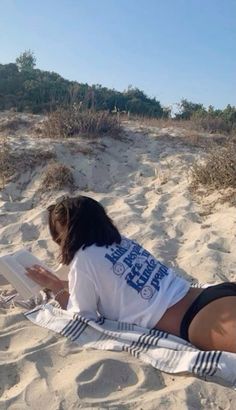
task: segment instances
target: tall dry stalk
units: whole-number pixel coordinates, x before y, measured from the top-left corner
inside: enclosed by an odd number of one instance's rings
[[[11,160],[10,162],[11,151],[10,146],[7,140],[7,137],[3,137],[0,141],[0,173],[1,189],[5,188],[6,183],[6,179],[15,171],[11,168]]]

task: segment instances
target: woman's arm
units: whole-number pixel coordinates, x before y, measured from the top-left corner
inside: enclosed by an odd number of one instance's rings
[[[54,297],[56,301],[58,301],[62,309],[66,309],[68,304],[69,296],[69,291],[64,288],[63,288],[56,293],[58,294],[54,294]]]
[[[63,288],[67,290],[67,292],[69,288],[68,281],[69,280],[64,280],[60,281],[63,283]]]
[[[26,269],[26,273],[32,280],[36,282],[42,286],[42,288],[46,288],[50,289],[53,293],[55,298],[60,304],[63,309],[66,309],[69,297],[68,286],[68,281],[61,280],[55,275],[53,273],[38,265],[35,265],[31,267]]]

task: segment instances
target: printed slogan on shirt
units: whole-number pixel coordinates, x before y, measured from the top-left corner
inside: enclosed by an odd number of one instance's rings
[[[113,266],[113,273],[125,279],[128,285],[137,291],[143,299],[151,299],[155,292],[159,291],[161,282],[164,277],[168,275],[168,268],[156,259],[147,251],[143,249],[140,245],[133,241],[122,240],[121,244],[114,247],[110,248],[110,252],[105,254],[105,258],[111,262]]]

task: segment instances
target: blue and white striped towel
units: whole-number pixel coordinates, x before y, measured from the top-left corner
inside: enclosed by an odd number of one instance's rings
[[[130,324],[112,321],[102,318],[98,321],[89,320],[76,314],[60,309],[55,301],[51,301],[24,313],[29,320],[38,325],[49,329],[66,337],[85,348],[120,351],[125,351],[145,362],[162,371],[169,373],[188,373],[202,378],[205,380],[217,382],[236,389],[236,354],[232,353],[216,351],[203,351],[199,350],[184,340],[173,335],[153,329],[147,329]]]

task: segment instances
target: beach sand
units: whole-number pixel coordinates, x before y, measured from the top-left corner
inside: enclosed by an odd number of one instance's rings
[[[204,194],[194,199],[188,188],[190,180],[189,170],[195,160],[202,160],[206,154],[205,147],[188,138],[188,131],[172,127],[167,128],[142,126],[136,122],[124,122],[124,136],[112,137],[59,140],[50,140],[33,135],[32,128],[22,128],[8,133],[7,139],[17,152],[26,158],[28,150],[40,150],[45,153],[52,152],[58,161],[71,167],[77,188],[72,195],[79,193],[90,196],[102,202],[120,230],[125,234],[137,240],[157,257],[187,278],[195,277],[199,282],[210,282],[226,280],[236,280],[236,236],[235,232],[236,222],[235,206],[219,202],[219,193]],[[236,409],[236,392],[219,384],[211,383],[190,376],[165,374],[124,353],[84,350],[66,339],[47,330],[34,325],[24,317],[22,308],[12,306],[0,308],[0,410],[48,409],[52,410],[83,409],[214,409]],[[38,164],[30,170],[20,165],[19,175],[0,190],[0,255],[18,250],[25,246],[53,269],[57,266],[57,248],[50,238],[47,226],[45,207],[68,190],[44,192],[40,189],[45,163]],[[1,291],[11,291],[11,286],[0,276]],[[33,123],[39,121],[42,117],[26,116]],[[213,137],[204,134],[205,141]]]

